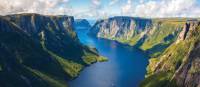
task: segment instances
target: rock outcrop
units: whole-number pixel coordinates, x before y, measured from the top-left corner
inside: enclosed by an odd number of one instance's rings
[[[186,38],[188,31],[189,33],[190,27],[190,23],[186,23],[182,31],[179,35],[178,39],[183,40]]]
[[[101,20],[97,21],[95,25],[92,28],[90,32],[90,34],[92,34],[98,37],[112,39],[119,39],[130,40],[131,38],[132,37],[137,34],[141,32],[146,30],[151,24],[151,20],[149,19],[136,18],[128,17],[112,17],[114,18],[104,19],[106,20]]]
[[[199,87],[200,85],[200,68],[199,70],[200,66],[200,38],[199,40],[200,36],[200,22],[196,21],[197,22],[191,22],[189,23],[190,25],[189,31],[187,35],[186,36],[187,38],[183,41],[187,42],[189,40],[194,39],[191,41],[192,43],[191,45],[193,46],[189,51],[188,55],[186,56],[185,57],[183,64],[181,65],[179,69],[178,68],[175,74],[172,79],[175,80],[177,85],[183,87]]]
[[[199,46],[200,40],[200,22],[196,21],[192,21],[185,23],[185,24],[182,30],[179,35],[179,38],[162,53],[159,57],[150,59],[150,61],[149,65],[147,69],[147,75],[145,81],[140,85],[143,87],[147,87],[145,86],[152,87],[196,87],[200,86],[200,82],[199,78],[200,78],[199,62],[200,54],[199,56],[200,48],[199,50],[200,44]]]

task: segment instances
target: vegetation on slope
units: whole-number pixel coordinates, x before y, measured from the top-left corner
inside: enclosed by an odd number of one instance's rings
[[[85,52],[85,56],[82,57],[84,62],[89,65],[96,62],[103,62],[108,61],[108,59],[102,56],[97,56],[90,53]]]
[[[130,40],[116,39],[121,42],[130,44],[130,45],[138,47],[147,52],[151,55],[149,56],[155,57],[159,56],[165,49],[166,48],[172,43],[176,40],[177,36],[184,24],[185,23],[181,20],[175,19],[164,19],[166,20],[158,19],[152,19],[153,21],[151,26],[150,29],[148,29],[140,33],[135,33],[133,37]]]
[[[52,16],[44,16],[37,14],[21,14],[17,15],[12,15],[0,17],[0,72],[0,83],[2,87],[67,87],[66,81],[73,78],[78,76],[81,70],[87,65],[92,63],[84,62],[82,57],[87,56],[85,53],[92,55],[95,55],[90,59],[96,59],[101,58],[96,50],[92,50],[86,46],[81,45],[77,38],[75,32],[74,33],[71,25],[72,19],[65,16],[58,16],[60,17]]]
[[[48,50],[45,46],[44,40],[46,39],[42,38],[41,40],[41,44],[44,50],[50,54],[53,58],[55,58],[62,67],[65,72],[72,78],[77,77],[82,69],[83,69],[84,65],[76,63],[72,61],[70,61],[57,55],[54,53]]]
[[[173,74],[170,72],[160,72],[160,73],[153,75],[152,75],[145,79],[146,80],[142,82],[140,86],[141,87],[167,87]],[[176,85],[171,86],[173,85],[171,84],[172,85],[168,87],[176,87]]]
[[[65,78],[69,78],[63,72],[60,65],[54,60],[52,58],[48,53],[43,50],[39,44],[38,44],[29,36],[19,28],[16,27],[8,21],[1,19],[0,20],[0,25],[1,23],[0,32],[0,65],[2,65],[2,69],[0,73],[0,82],[1,86],[6,87],[31,87],[29,86],[36,87],[56,87],[52,85],[51,86],[48,80],[49,79],[59,78],[61,81],[65,81]],[[44,76],[48,77],[48,79],[44,79],[41,77],[39,77],[34,74],[29,70],[23,67],[26,66],[30,69],[33,69],[41,72]],[[65,87],[67,86],[65,82],[64,86]],[[59,83],[60,83],[58,79],[57,81]]]
[[[150,30],[145,39],[145,40],[140,47],[142,50],[147,51],[150,55],[152,57],[156,57],[160,55],[167,47],[175,41],[178,35],[178,34],[183,26],[184,26],[184,23],[183,22],[178,20],[174,21],[173,20],[173,19],[168,20],[164,20],[164,21],[160,19],[161,20],[154,20],[154,26],[152,30]]]
[[[92,28],[91,32],[96,33],[98,37],[105,38],[118,41],[122,43],[124,43],[129,44],[129,45],[138,47],[143,50],[147,52],[150,56],[155,57],[159,56],[165,49],[166,48],[176,40],[178,34],[183,27],[185,22],[188,19],[176,18],[172,18],[166,19],[162,18],[158,19],[153,19],[147,20],[149,19],[136,18],[132,20],[131,18],[118,18],[116,17],[111,20],[107,19],[106,21],[97,22],[95,26]]]
[[[146,79],[141,83],[141,87],[173,87],[180,86],[175,82],[178,80],[174,79],[176,76],[176,74],[178,71],[179,73],[183,66],[188,64],[192,61],[187,61],[192,59],[191,57],[190,59],[191,51],[196,48],[195,45],[196,43],[200,41],[200,27],[196,27],[194,30],[190,30],[187,34],[187,38],[184,40],[178,40],[175,42],[164,51],[161,56],[154,58],[152,58],[148,61],[150,62],[147,68],[147,72]],[[198,66],[194,67],[190,67],[190,69],[184,71],[193,72],[198,72],[198,68],[197,70],[193,70]],[[183,78],[187,78],[185,77],[180,77]],[[183,68],[186,69],[188,68]],[[183,83],[182,84],[183,86]]]
[[[173,40],[173,36],[175,36],[177,30],[180,29],[180,25],[179,24],[175,24],[172,22],[173,23],[164,22],[160,22],[160,24],[159,22],[157,26],[156,24],[155,30],[149,31],[151,32],[148,36],[147,34],[147,38],[144,42],[141,47],[143,50],[147,50],[150,49],[159,44],[168,44]]]

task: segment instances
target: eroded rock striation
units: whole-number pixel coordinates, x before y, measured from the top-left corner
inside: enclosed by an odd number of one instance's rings
[[[91,32],[90,33],[99,37],[113,39],[121,39],[130,40],[131,38],[132,37],[138,33],[139,33],[146,30],[151,24],[151,20],[149,19],[136,18],[128,17],[114,17],[112,18],[107,19],[103,20],[100,20],[96,22],[96,23],[91,30]]]

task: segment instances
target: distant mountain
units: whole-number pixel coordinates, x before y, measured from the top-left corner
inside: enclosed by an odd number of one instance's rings
[[[97,21],[93,27],[92,28],[90,33],[97,36],[98,37],[113,39],[117,39],[119,41],[118,39],[121,39],[128,40],[133,36],[140,32],[144,31],[150,24],[151,26],[151,20],[147,19],[138,18],[128,17],[112,17],[114,18],[104,19],[106,20],[101,20]]]
[[[87,65],[91,64],[100,60],[100,59],[105,59],[97,54],[99,53],[94,48],[90,48],[81,44],[78,39],[76,34],[73,30],[73,26],[74,18],[69,16],[59,15],[61,16],[55,16],[35,14],[16,14],[14,15],[0,16],[0,77],[0,83],[2,87],[67,87],[66,81],[75,77],[77,77],[81,70]]]
[[[76,19],[74,23],[74,26],[78,29],[82,29],[89,28],[87,29],[91,28],[91,26],[89,22],[85,19]]]

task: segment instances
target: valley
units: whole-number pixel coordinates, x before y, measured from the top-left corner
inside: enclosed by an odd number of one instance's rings
[[[147,73],[145,76],[145,80],[139,85],[142,87],[199,87],[199,72],[197,68],[194,69],[194,67],[199,67],[198,61],[199,59],[199,55],[198,51],[199,47],[199,35],[200,23],[198,19],[177,18],[155,19],[131,18],[133,17],[114,17],[112,18],[106,19],[98,21],[93,27],[90,32],[90,36],[91,35],[102,38],[113,40],[136,47],[142,50],[150,56],[149,64],[147,67]]]
[[[83,44],[97,48],[100,54],[110,59],[106,62],[100,63],[96,63],[90,66],[85,68],[81,73],[79,77],[71,81],[70,82],[71,87],[120,87],[138,87],[140,83],[144,78],[146,72],[146,68],[148,63],[148,55],[147,55],[142,51],[136,48],[110,40],[93,37],[87,35],[87,32],[90,30],[86,28],[87,29],[81,29],[76,30],[78,36],[80,40]]]
[[[0,87],[200,87],[200,0],[0,0]]]
[[[0,16],[0,75],[0,84],[4,87],[14,87],[12,86],[21,87],[198,87],[199,85],[199,54],[199,34],[200,24],[199,19],[185,18],[169,18],[151,19],[135,17],[121,16],[112,17],[107,19],[102,19],[92,22],[85,19],[75,19],[71,16],[61,15],[46,15],[25,13],[23,14],[17,14]]]

